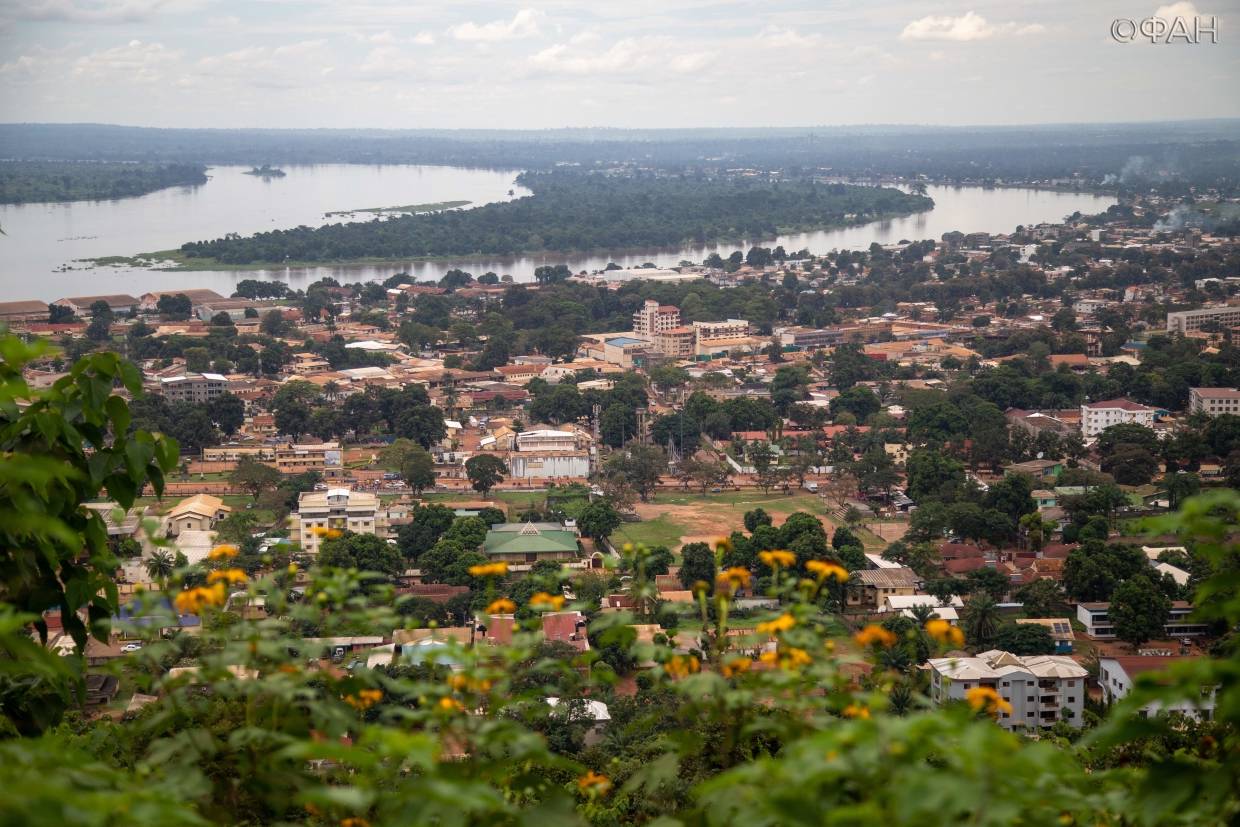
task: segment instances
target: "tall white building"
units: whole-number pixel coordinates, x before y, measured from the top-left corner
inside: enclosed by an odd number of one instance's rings
[[[1202,329],[1203,325],[1210,323],[1217,323],[1222,329],[1240,324],[1240,306],[1225,306],[1192,310],[1171,312],[1167,314],[1166,327],[1167,332],[1186,333]]]
[[[1213,417],[1224,414],[1240,415],[1240,389],[1230,388],[1190,388],[1189,411],[1193,413],[1203,413]]]
[[[646,300],[643,305],[633,316],[633,330],[636,334],[647,337],[652,337],[656,334],[680,326],[680,312],[677,307],[668,305],[661,305],[655,300]]]
[[[989,687],[1012,706],[1012,712],[999,712],[998,723],[1007,729],[1051,726],[1062,719],[1075,727],[1081,727],[1088,671],[1068,656],[1048,655],[1020,657],[1000,650],[989,650],[972,657],[952,657],[931,659],[928,663],[931,670],[931,699],[940,704],[955,700],[964,701],[970,688]]]
[[[311,491],[300,493],[298,511],[294,516],[301,546],[305,551],[317,554],[321,546],[323,531],[337,530],[363,534],[382,535],[383,526],[379,516],[379,500],[377,495],[343,488],[332,488],[325,491]]]
[[[1108,427],[1115,425],[1131,423],[1153,427],[1156,409],[1123,398],[1084,404],[1081,407],[1081,425],[1082,435],[1086,438],[1095,437]]]

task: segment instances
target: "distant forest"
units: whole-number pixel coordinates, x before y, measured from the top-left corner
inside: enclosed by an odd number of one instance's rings
[[[140,163],[61,161],[0,161],[0,203],[15,204],[25,203],[115,199],[142,195],[171,186],[204,184],[207,180],[204,165],[184,163]]]
[[[620,163],[663,169],[759,167],[794,174],[808,169],[827,170],[842,177],[923,176],[929,181],[981,183],[1070,180],[1073,186],[1123,188],[1210,186],[1226,189],[1240,187],[1240,120],[1157,123],[1056,125],[1011,127],[824,126],[820,127],[717,129],[408,130],[323,129],[253,130],[158,129],[87,124],[0,124],[0,158],[147,161],[214,164],[415,163],[549,171],[562,163],[596,168]]]
[[[561,171],[524,174],[517,180],[534,192],[532,196],[464,211],[452,211],[311,228],[303,227],[183,244],[181,252],[190,258],[208,258],[227,264],[339,261],[362,258],[390,258],[509,254],[544,251],[561,252],[672,246],[692,242],[771,238],[781,232],[856,223],[932,209],[932,199],[888,188],[730,177],[652,175],[616,176]]]

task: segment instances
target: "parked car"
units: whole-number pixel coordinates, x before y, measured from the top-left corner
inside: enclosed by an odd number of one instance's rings
[[[121,647],[121,651],[124,653],[132,653],[140,651],[143,647],[140,643],[128,643]]]

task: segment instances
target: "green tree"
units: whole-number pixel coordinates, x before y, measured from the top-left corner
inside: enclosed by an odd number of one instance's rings
[[[1165,624],[1172,605],[1164,593],[1145,575],[1138,575],[1127,579],[1116,588],[1111,598],[1108,614],[1117,638],[1130,644],[1135,651],[1139,646],[1149,640],[1163,637]]]
[[[256,500],[266,491],[273,489],[281,482],[282,475],[278,470],[271,466],[256,460],[246,455],[240,459],[236,468],[229,477],[230,484],[246,491]]]
[[[503,461],[493,454],[478,454],[468,459],[465,464],[466,474],[473,488],[485,497],[492,488],[503,480],[507,468]]]
[[[599,540],[609,537],[621,524],[620,514],[604,499],[597,499],[587,505],[578,519],[578,526],[580,531],[584,536]]]
[[[1009,623],[1001,626],[995,634],[993,644],[994,648],[1024,656],[1054,654],[1055,644],[1049,630],[1044,626],[1037,624],[1023,624]]]
[[[145,560],[144,566],[149,577],[153,580],[164,580],[171,576],[176,567],[176,562],[172,552],[161,548],[153,551],[150,557]]]
[[[965,604],[961,617],[962,623],[966,638],[970,645],[978,649],[988,649],[993,642],[999,626],[999,615],[998,608],[990,594],[982,592],[971,596]]]
[[[244,423],[245,417],[245,406],[243,400],[229,392],[225,392],[215,399],[207,403],[207,414],[224,435],[230,436],[237,432]]]
[[[685,589],[692,589],[697,582],[707,583],[707,590],[713,588],[717,569],[714,553],[712,549],[705,543],[698,542],[686,544],[681,550],[682,563],[677,575]]]
[[[375,535],[346,532],[339,537],[325,539],[320,548],[318,559],[319,565],[349,568],[380,573],[391,576],[404,571],[405,563],[398,549]]]
[[[957,498],[964,487],[965,479],[963,464],[947,456],[940,451],[925,449],[917,449],[910,453],[906,463],[907,485],[907,495],[920,505],[931,499],[950,502]]]
[[[1032,618],[1062,617],[1067,611],[1064,593],[1057,583],[1048,579],[1038,579],[1019,588],[1014,595],[1016,600],[1022,603],[1025,616]]]

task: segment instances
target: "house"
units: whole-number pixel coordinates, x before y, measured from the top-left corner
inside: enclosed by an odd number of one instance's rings
[[[1088,602],[1077,604],[1077,620],[1086,627],[1086,632],[1091,638],[1103,640],[1116,638],[1116,634],[1109,616],[1110,602]],[[1208,629],[1207,625],[1189,619],[1193,609],[1190,603],[1183,601],[1173,601],[1164,625],[1164,634],[1167,639],[1204,635]]]
[[[911,618],[915,617],[913,609],[920,606],[927,606],[932,608],[935,616],[956,626],[959,619],[959,610],[964,607],[963,600],[958,596],[953,595],[949,600],[943,601],[932,595],[921,594],[907,595],[889,595],[885,596],[880,604],[882,612],[898,612],[903,616]]]
[[[1017,624],[1026,625],[1038,625],[1047,628],[1055,644],[1055,654],[1068,655],[1074,650],[1075,634],[1068,618],[1023,618],[1014,620]]]
[[[516,570],[528,570],[535,562],[546,560],[576,562],[581,553],[576,532],[559,523],[528,523],[506,523],[492,525],[485,538],[482,551],[490,560],[507,562]]]
[[[982,687],[992,689],[1011,706],[1011,712],[999,711],[997,722],[1006,729],[1048,727],[1062,720],[1075,727],[1081,727],[1088,671],[1069,657],[1058,655],[1020,657],[1000,650],[989,650],[972,657],[950,657],[931,659],[928,663],[931,674],[931,699],[938,704],[966,700],[968,691]]]
[[[1081,406],[1081,432],[1086,439],[1095,437],[1108,427],[1119,424],[1137,424],[1152,428],[1157,410],[1123,398],[1083,404]]]
[[[593,746],[602,740],[605,730],[611,719],[608,706],[601,701],[590,699],[570,700],[562,703],[560,698],[552,696],[545,699],[547,704],[553,709],[553,716],[567,723],[582,723],[586,724],[583,740],[585,746]]]
[[[1060,460],[1038,459],[1028,461],[1005,466],[1004,471],[1005,476],[1010,476],[1021,474],[1032,477],[1035,482],[1046,482],[1055,481],[1065,468],[1064,463]]]
[[[912,569],[903,567],[858,570],[851,574],[847,590],[847,605],[876,612],[889,595],[911,596],[916,594],[920,579]]]
[[[69,308],[75,315],[89,319],[91,306],[97,302],[105,302],[114,314],[128,314],[133,307],[139,304],[139,299],[127,294],[103,295],[70,297],[58,299],[53,304]]]
[[[588,651],[590,646],[587,634],[587,622],[585,616],[579,611],[565,611],[563,612],[546,612],[541,615],[541,620],[544,639],[549,642],[558,642],[568,645],[581,652]]]
[[[1192,657],[1162,656],[1138,656],[1103,657],[1099,659],[1099,669],[1098,682],[1105,700],[1112,703],[1126,697],[1133,688],[1139,676],[1143,674],[1160,672],[1177,663],[1192,661]],[[1216,689],[1203,687],[1199,697],[1182,699],[1167,707],[1158,701],[1153,701],[1141,707],[1138,713],[1142,718],[1164,712],[1176,712],[1200,720],[1212,720],[1216,699]]]
[[[10,323],[17,322],[45,322],[49,316],[48,306],[45,302],[34,300],[22,301],[0,302],[0,322]]]
[[[164,296],[172,296],[183,295],[190,300],[192,308],[196,310],[200,306],[205,303],[225,301],[225,297],[213,290],[204,288],[189,288],[178,290],[150,292],[143,294],[138,303],[139,309],[145,311],[156,310],[159,300]]]
[[[1240,390],[1233,388],[1190,388],[1188,411],[1195,413],[1202,413],[1212,417],[1222,414],[1240,415]]]
[[[159,378],[159,392],[170,402],[204,403],[213,401],[229,390],[230,381],[226,376],[215,373],[207,373],[195,374],[191,373],[179,376]]]
[[[333,530],[381,536],[385,533],[386,527],[378,515],[380,498],[372,493],[355,491],[345,488],[331,488],[325,491],[309,491],[300,493],[297,514],[293,515],[298,535],[297,540],[304,551],[317,554],[321,547],[321,540],[325,532]]]
[[[533,364],[523,364],[519,365],[503,365],[494,369],[502,375],[504,382],[516,385],[526,385],[533,379],[540,376],[544,369],[544,366]]]
[[[210,531],[217,521],[224,518],[231,512],[231,508],[225,505],[220,498],[206,494],[197,494],[183,500],[171,509],[167,516],[167,532],[169,536],[176,536],[187,530],[195,531]]]

